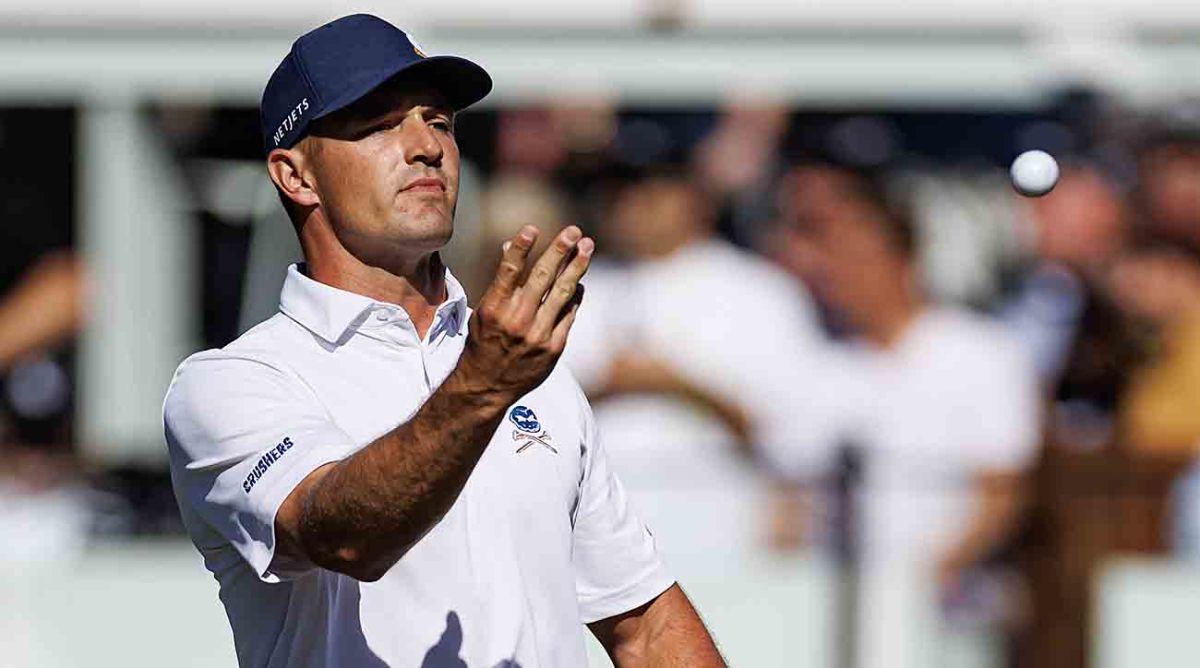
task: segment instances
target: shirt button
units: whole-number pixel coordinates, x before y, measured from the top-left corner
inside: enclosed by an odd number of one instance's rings
[[[385,310],[377,311],[375,316],[377,320],[382,322],[388,320],[389,315]]]

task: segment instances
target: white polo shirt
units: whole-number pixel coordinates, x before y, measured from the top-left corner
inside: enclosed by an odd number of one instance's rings
[[[664,572],[652,536],[631,512],[623,488],[608,467],[589,406],[570,373],[560,364],[545,382],[512,406],[463,490],[445,517],[377,582],[367,583],[307,564],[274,560],[274,514],[293,488],[319,465],[346,457],[410,418],[452,370],[464,348],[469,312],[461,285],[447,272],[448,297],[422,341],[403,309],[312,281],[294,265],[288,271],[278,313],[224,348],[195,354],[180,366],[165,399],[164,418],[174,486],[186,527],[219,584],[241,666],[498,666],[586,666],[582,625],[631,610],[667,589],[674,581]]]

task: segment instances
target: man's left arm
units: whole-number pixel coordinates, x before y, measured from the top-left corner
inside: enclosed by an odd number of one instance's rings
[[[679,585],[675,584],[647,603],[631,611],[589,624],[589,628],[602,645],[617,668],[655,668],[677,666],[692,668],[725,667],[725,663],[698,614]]]
[[[690,602],[663,566],[653,535],[633,511],[621,482],[610,468],[587,400],[576,386],[580,408],[586,422],[580,493],[573,520],[573,556],[577,594],[581,617],[608,652],[617,667],[725,666],[713,641]]]

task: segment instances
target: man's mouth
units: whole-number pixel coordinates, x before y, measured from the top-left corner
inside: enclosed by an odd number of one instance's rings
[[[400,192],[434,192],[441,193],[445,191],[445,183],[440,179],[432,177],[423,177],[414,180],[405,185]]]

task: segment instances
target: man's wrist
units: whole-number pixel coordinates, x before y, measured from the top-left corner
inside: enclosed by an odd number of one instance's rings
[[[501,413],[518,398],[512,392],[498,389],[492,384],[472,378],[470,372],[465,370],[460,366],[449,375],[438,390],[445,398],[459,405],[488,413]]]

